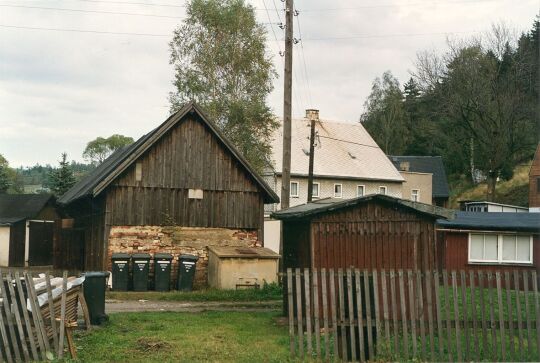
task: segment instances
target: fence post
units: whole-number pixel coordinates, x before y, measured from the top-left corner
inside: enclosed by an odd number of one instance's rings
[[[290,345],[290,349],[291,355],[295,356],[295,348],[294,325],[294,307],[293,284],[293,274],[291,268],[287,268],[287,284],[288,304],[289,326]]]
[[[520,288],[519,275],[517,270],[514,270],[513,273],[514,285],[514,289],[516,301],[516,309],[518,325],[518,344],[520,360],[524,360],[524,352],[525,350],[523,346],[523,326],[520,298]]]
[[[354,316],[354,298],[352,284],[352,273],[350,268],[346,269],[347,291],[348,302],[349,326],[350,342],[351,360],[355,362],[357,358],[356,345],[355,321]]]
[[[421,271],[417,270],[416,272],[417,292],[418,293],[417,298],[418,303],[417,316],[419,323],[420,328],[421,344],[421,360],[427,361],[427,356],[425,330],[425,316],[423,296],[423,292],[422,275]],[[427,278],[427,273],[424,277]]]
[[[500,272],[497,271],[496,274],[497,301],[498,309],[499,324],[500,334],[501,346],[502,360],[506,362],[506,336],[505,331],[504,316],[503,311],[504,307],[502,302],[501,279]]]
[[[332,314],[332,325],[334,333],[333,335],[334,339],[334,359],[338,361],[339,355],[338,333],[337,314],[336,300],[335,283],[335,277],[334,270],[330,268],[329,272],[330,284],[330,298]]]
[[[462,361],[461,341],[460,322],[458,303],[458,295],[457,284],[456,271],[451,271],[452,285],[452,290],[454,310],[454,319],[455,331],[456,343],[457,357],[458,363]]]
[[[312,287],[313,295],[312,302],[313,300],[314,320],[314,327],[316,343],[316,351],[317,357],[321,357],[320,333],[320,317],[319,298],[320,300],[318,285],[318,270],[315,268],[312,273]]]
[[[394,351],[397,357],[399,355],[398,336],[399,334],[397,320],[397,306],[396,299],[395,276],[395,271],[390,269],[390,283],[391,301],[392,317],[393,323],[394,345]]]
[[[359,337],[359,354],[360,362],[364,362],[366,360],[366,356],[365,352],[366,348],[364,344],[364,326],[363,317],[364,311],[363,313],[362,296],[363,296],[361,286],[362,286],[361,281],[361,275],[359,269],[355,269],[355,275],[356,297],[357,302],[356,307],[356,312],[358,317]]]
[[[444,291],[444,299],[445,297],[444,305],[446,324],[447,341],[448,355],[448,359],[451,363],[453,361],[452,348],[452,342],[451,344],[452,337],[451,322],[450,311],[450,307],[448,283],[448,274],[446,270],[443,270],[442,272]]]
[[[322,297],[323,313],[324,335],[325,357],[326,361],[329,361],[330,355],[330,351],[328,335],[330,333],[328,321],[328,307],[327,290],[327,286],[326,269],[322,267],[321,272],[321,281]]]
[[[371,296],[371,292],[369,286],[369,273],[367,269],[363,270],[364,277],[364,295],[366,303],[366,316],[368,343],[368,348],[370,360],[375,356],[375,353],[373,341],[373,334],[372,330],[373,328],[372,319]]]
[[[407,278],[409,298],[409,307],[411,330],[411,336],[413,352],[413,358],[417,358],[417,343],[416,320],[416,307],[414,295],[414,282],[411,270],[407,270]]]
[[[310,271],[308,268],[304,268],[304,299],[305,313],[306,329],[307,351],[307,355],[311,358],[313,352],[312,345],[312,341],[311,310],[311,305],[310,294],[311,296],[310,287]]]
[[[296,293],[297,318],[298,336],[298,345],[299,349],[298,349],[300,357],[303,359],[304,355],[303,327],[303,323],[302,318],[303,318],[302,299],[301,271],[300,268],[295,268],[295,279],[296,285],[295,283]]]
[[[464,360],[470,360],[470,341],[469,343],[470,335],[470,330],[468,312],[468,306],[466,289],[467,285],[465,271],[461,270],[460,273],[460,279],[461,289],[462,301],[463,319],[463,323],[464,321],[463,327],[465,334],[465,356]]]
[[[510,280],[510,275],[507,270],[504,274],[506,294],[506,302],[508,314],[508,321],[510,341],[509,347],[510,349],[510,358],[516,361],[518,360],[515,353],[514,340],[514,326],[513,311],[511,295]]]
[[[409,360],[409,341],[408,336],[407,315],[406,302],[403,273],[403,270],[399,269],[398,272],[399,286],[399,290],[401,310],[402,331],[403,339],[403,349],[405,360]]]

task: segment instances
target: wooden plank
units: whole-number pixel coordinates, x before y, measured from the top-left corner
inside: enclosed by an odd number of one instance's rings
[[[364,345],[364,327],[363,316],[364,316],[362,300],[363,296],[362,291],[361,274],[359,269],[355,269],[355,276],[356,298],[356,314],[358,318],[359,340],[359,356],[360,362],[366,361],[366,348]]]
[[[335,285],[335,274],[333,269],[329,270],[330,294],[330,303],[332,314],[332,328],[334,333],[333,335],[333,339],[334,347],[333,349],[334,357],[335,362],[339,359],[339,355],[338,351],[339,347],[338,340],[338,334],[337,313]]]
[[[439,275],[438,271],[434,271],[434,290],[436,310],[437,330],[438,340],[439,360],[443,359],[444,338],[443,331],[442,318],[443,318],[441,310],[440,293],[440,284]]]
[[[62,295],[61,296],[61,305],[60,322],[59,339],[58,356],[59,360],[63,359],[64,349],[65,330],[66,324],[66,304],[67,282],[67,271],[64,271],[63,274]]]
[[[459,323],[460,319],[459,310],[458,303],[459,305],[458,296],[457,279],[456,275],[456,271],[451,271],[452,285],[452,290],[454,310],[454,314],[455,336],[456,341],[457,361],[459,362],[463,361],[462,356],[461,340],[460,325]]]
[[[330,333],[328,321],[328,307],[327,284],[327,280],[326,269],[322,267],[321,272],[321,281],[322,299],[323,317],[324,339],[325,361],[329,361],[330,357],[330,351],[329,340],[328,336]]]
[[[389,321],[388,300],[387,285],[386,274],[387,276],[385,269],[381,270],[381,287],[383,306],[383,315],[385,334],[386,343],[390,345],[390,330]]]
[[[502,361],[506,361],[506,340],[505,327],[503,313],[504,307],[502,299],[501,280],[500,272],[498,270],[495,275],[496,279],[497,299],[498,315],[499,321],[500,341],[502,357]]]
[[[347,361],[347,342],[345,322],[345,306],[344,297],[343,275],[343,271],[340,267],[338,270],[338,287],[339,309],[339,321],[341,340],[341,359]]]
[[[466,278],[465,271],[461,269],[460,274],[461,301],[462,306],[464,326],[465,344],[465,349],[464,360],[470,360],[470,341],[469,343],[470,336],[470,332],[468,308],[467,296],[466,287],[467,283]]]
[[[532,335],[532,327],[530,310],[529,303],[529,297],[528,276],[527,271],[522,271],[524,290],[525,311],[525,315],[527,328],[527,342],[529,357],[533,356]]]
[[[399,356],[399,352],[400,352],[398,344],[398,340],[399,332],[397,320],[397,311],[396,294],[395,279],[396,275],[394,270],[390,270],[390,283],[391,303],[392,315],[393,329],[394,351],[396,356]]]
[[[304,357],[303,322],[302,295],[301,272],[300,268],[295,268],[295,279],[296,285],[295,283],[296,297],[296,316],[297,320],[298,342],[298,350],[300,358]]]
[[[2,340],[2,344],[3,352],[5,356],[7,362],[10,363],[14,361],[14,356],[13,358],[12,351],[10,341],[6,327],[7,321],[4,320],[4,316],[5,312],[3,310],[3,305],[0,305],[0,335]],[[0,291],[0,295],[5,301],[7,297]],[[2,351],[0,351],[0,359],[2,359]],[[4,285],[1,279],[0,284]]]
[[[531,271],[532,285],[532,289],[534,297],[535,309],[536,332],[537,342],[536,341],[537,353],[537,358],[540,358],[540,308],[539,293],[538,286],[537,271]]]
[[[451,317],[451,310],[449,294],[448,277],[448,272],[443,269],[442,274],[444,291],[444,295],[445,299],[444,304],[446,331],[447,346],[448,356],[448,361],[451,362],[453,361],[452,348],[452,340]]]
[[[28,297],[32,311],[32,320],[33,318],[35,332],[40,349],[42,358],[45,360],[46,358],[46,352],[51,350],[48,345],[48,341],[44,330],[44,326],[43,321],[39,319],[41,314],[39,314],[40,310],[37,304],[37,299],[35,295],[34,286],[33,280],[31,272],[26,272],[24,273]]]
[[[294,324],[294,308],[293,285],[293,273],[291,268],[287,268],[287,285],[288,307],[289,333],[290,347],[291,356],[295,356],[295,347]]]
[[[477,323],[476,295],[476,291],[475,289],[476,283],[475,278],[475,274],[474,270],[469,270],[469,287],[471,303],[472,332],[475,356],[475,360],[479,361],[481,356],[480,351],[480,341]],[[467,357],[468,360],[471,360],[471,357]]]
[[[417,344],[416,317],[416,313],[417,307],[415,302],[414,283],[413,274],[411,270],[407,270],[407,280],[409,299],[409,309],[411,329],[411,334],[412,346],[413,350],[412,355],[413,359],[417,357]]]
[[[19,305],[16,299],[15,291],[12,283],[13,279],[10,271],[9,270],[6,276],[8,282],[7,284],[8,288],[8,292],[11,297],[12,301],[13,311],[17,324],[18,334],[20,338],[23,355],[26,362],[31,360],[29,351],[26,343],[25,336],[25,332],[23,322],[21,318],[21,313],[19,310]]]
[[[373,289],[374,293],[373,297],[374,299],[375,315],[374,320],[375,318],[375,328],[378,335],[382,330],[381,331],[380,314],[379,291],[378,274],[377,270],[373,269],[372,271],[373,283]]]
[[[424,304],[422,278],[422,274],[420,270],[417,270],[415,274],[416,274],[416,288],[417,296],[416,300],[417,302],[417,306],[416,315],[418,319],[420,332],[420,338],[421,350],[420,361],[427,361],[426,336],[425,323]]]
[[[40,360],[40,357],[38,353],[35,341],[36,334],[34,334],[26,305],[26,299],[25,299],[21,281],[21,277],[18,270],[15,270],[14,276],[17,293],[23,316],[27,334],[30,345],[30,349],[32,353],[32,358],[36,361]]]
[[[349,324],[350,343],[351,359],[353,361],[357,361],[356,341],[355,323],[354,312],[354,301],[352,277],[352,272],[349,267],[346,271],[347,293],[348,306]]]
[[[58,346],[58,335],[56,319],[54,306],[52,290],[50,278],[48,271],[45,278],[46,280],[46,284],[48,303],[49,311],[51,328],[53,337],[53,350],[58,354],[57,348]]]
[[[510,275],[508,271],[505,271],[504,274],[505,285],[506,299],[506,303],[508,320],[509,324],[508,323],[509,328],[508,330],[510,339],[509,350],[509,356],[510,360],[518,361],[518,359],[515,354],[514,339],[513,321],[514,321],[513,315],[513,311],[511,294],[510,279]]]
[[[3,302],[4,310],[6,318],[6,322],[8,327],[8,331],[10,338],[11,346],[15,354],[14,355],[16,361],[21,361],[21,356],[16,334],[15,331],[15,323],[13,320],[13,316],[12,314],[7,292],[4,285],[4,277],[2,272],[0,268],[0,295],[4,297]],[[8,280],[8,285],[10,282]]]
[[[520,284],[519,280],[520,280],[518,271],[514,269],[513,274],[514,288],[516,303],[516,311],[518,326],[518,347],[520,360],[523,361],[525,354],[525,350],[523,346],[524,339],[523,334],[522,321],[522,317],[520,297]]]
[[[408,360],[409,358],[409,341],[408,337],[407,314],[406,300],[404,284],[403,270],[398,270],[399,290],[401,310],[402,334],[403,338],[402,342],[403,346],[403,350],[405,359]]]
[[[480,270],[478,272],[478,279],[479,293],[480,291],[479,297],[480,305],[479,303],[481,321],[482,331],[482,342],[483,352],[482,356],[486,359],[489,355],[487,340],[488,332],[487,334],[486,313],[485,315],[486,306],[484,292],[484,272]]]
[[[314,267],[312,274],[312,287],[313,297],[312,295],[313,307],[314,326],[316,349],[316,355],[319,359],[321,356],[320,322],[319,293],[318,285],[319,277],[318,270]]]
[[[367,269],[363,270],[364,277],[363,275],[364,285],[364,294],[366,305],[366,325],[367,329],[368,345],[369,359],[372,360],[375,356],[374,343],[374,339],[372,330],[373,326],[372,322],[371,303],[371,292],[369,286],[369,274]]]
[[[310,286],[310,272],[308,268],[304,268],[304,298],[306,329],[307,351],[308,357],[311,357],[313,352],[312,341],[312,329],[311,322],[312,318],[311,313],[311,301],[310,297],[311,293]]]
[[[493,274],[489,271],[487,272],[488,288],[489,309],[490,317],[490,327],[492,348],[492,360],[494,361],[498,360],[498,351],[497,347],[498,347],[497,341],[496,330],[496,325],[494,309],[494,304],[495,304],[493,296]]]

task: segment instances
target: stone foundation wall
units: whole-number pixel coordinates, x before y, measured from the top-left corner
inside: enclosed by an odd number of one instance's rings
[[[177,259],[179,255],[186,254],[197,255],[199,259],[196,267],[195,288],[207,286],[208,246],[240,246],[245,247],[260,246],[256,230],[239,230],[220,228],[199,228],[168,226],[113,226],[110,231],[108,249],[108,270],[111,271],[111,254],[120,252],[132,254],[137,253],[149,253],[152,257],[156,253],[171,253],[174,258],[172,266],[172,286],[176,286],[178,263]],[[153,282],[153,262],[151,262],[150,270],[151,280]]]

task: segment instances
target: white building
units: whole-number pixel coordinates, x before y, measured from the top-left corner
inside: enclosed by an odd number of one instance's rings
[[[501,212],[518,213],[529,212],[529,208],[525,207],[497,203],[485,201],[460,201],[460,208],[462,211],[477,212]]]

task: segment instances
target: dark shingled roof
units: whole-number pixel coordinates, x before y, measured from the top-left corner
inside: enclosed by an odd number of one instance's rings
[[[540,232],[540,213],[523,213],[501,212],[472,212],[458,211],[454,220],[438,220],[437,224],[439,228],[461,230],[509,231],[536,232]]]
[[[447,178],[443,162],[442,157],[438,156],[388,156],[396,168],[400,171],[400,162],[409,162],[409,172],[430,173],[433,175],[432,180],[432,194],[434,198],[448,198],[450,194]]]
[[[283,220],[296,219],[300,219],[313,216],[325,212],[329,212],[375,200],[384,203],[391,204],[407,208],[416,212],[438,218],[453,218],[454,211],[431,205],[397,198],[386,195],[376,194],[373,194],[351,199],[344,199],[326,198],[275,212],[271,214],[272,218]]]
[[[173,114],[164,122],[159,126],[132,144],[116,151],[101,164],[59,198],[58,202],[65,205],[70,203],[78,199],[88,196],[97,196],[103,189],[103,182],[108,185],[112,180],[106,180],[112,173],[117,172],[119,168],[123,168],[121,172],[137,159],[133,156],[144,151],[160,138],[156,139],[151,143],[146,142],[154,136],[165,132],[183,119],[190,112],[196,113],[201,119],[240,163],[250,174],[263,191],[264,195],[265,203],[275,203],[279,202],[279,197],[254,170],[244,158],[213,123],[207,117],[198,105],[194,102],[190,102],[184,106],[180,110]]]
[[[16,195],[0,194],[0,225],[9,225],[22,220],[34,218],[45,206],[53,197],[48,194],[20,194]]]

